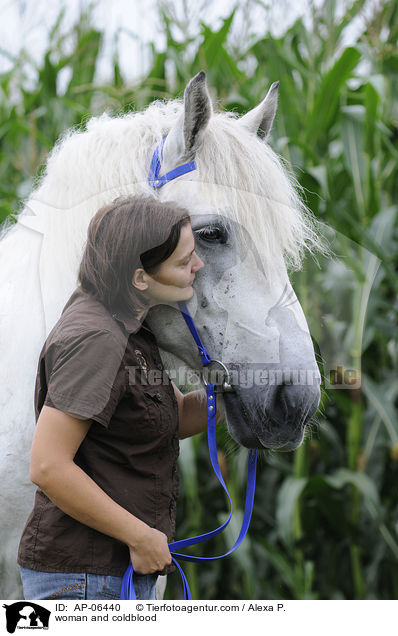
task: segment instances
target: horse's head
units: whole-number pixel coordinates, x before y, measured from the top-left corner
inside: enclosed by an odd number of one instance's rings
[[[239,119],[230,113],[214,114],[206,86],[205,74],[201,71],[186,87],[181,114],[168,133],[163,152],[161,175],[186,162],[195,160],[197,169],[164,185],[159,192],[162,199],[175,200],[190,211],[196,240],[196,251],[207,266],[196,275],[194,298],[187,305],[210,356],[223,362],[231,374],[233,391],[223,394],[227,423],[230,434],[240,444],[252,448],[294,449],[302,442],[306,425],[317,410],[320,398],[320,377],[305,317],[289,281],[286,264],[298,267],[303,249],[318,245],[310,216],[297,195],[292,180],[266,142],[276,112],[278,83],[273,84],[262,104]],[[182,364],[198,370],[201,364],[190,333],[175,308],[162,305],[152,309],[148,319],[156,335],[169,367],[177,368]]]
[[[223,395],[230,436],[247,447],[293,449],[302,441],[306,423],[317,409],[320,397],[319,375],[305,317],[289,282],[288,267],[300,267],[303,250],[320,246],[311,217],[298,195],[295,182],[267,142],[277,107],[278,84],[274,82],[263,102],[242,117],[228,112],[214,113],[206,84],[205,72],[201,72],[190,81],[185,90],[184,101],[154,102],[143,112],[113,118],[106,116],[90,119],[85,130],[66,135],[51,154],[43,180],[28,202],[26,212],[18,221],[37,233],[36,238],[40,239],[40,282],[46,334],[50,331],[77,282],[77,274],[89,222],[97,210],[121,194],[150,193],[164,200],[173,200],[189,210],[196,237],[197,251],[207,266],[196,275],[195,286],[196,293],[188,306],[211,357],[222,361],[231,373],[234,391]],[[180,313],[175,307],[162,305],[151,310],[148,319],[156,335],[168,368],[180,369],[182,365],[199,370],[201,366],[197,350]],[[154,190],[148,182],[148,174],[154,150],[165,136],[159,176],[194,159],[197,168]],[[177,383],[184,384],[188,378],[177,378]]]

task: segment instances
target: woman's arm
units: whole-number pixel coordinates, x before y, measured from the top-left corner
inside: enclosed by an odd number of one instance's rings
[[[143,574],[151,573],[162,569],[172,561],[165,534],[149,526],[130,513],[110,498],[73,460],[91,425],[91,420],[83,420],[48,406],[44,406],[38,420],[32,446],[30,470],[30,479],[41,488],[53,503],[67,514],[80,522],[121,541],[128,545],[134,570]]]
[[[179,416],[179,438],[183,439],[204,431],[207,429],[207,409],[206,398],[201,390],[192,391],[184,395],[172,381],[172,384],[178,404]],[[224,411],[219,400],[217,406],[216,421],[218,425],[225,417]]]

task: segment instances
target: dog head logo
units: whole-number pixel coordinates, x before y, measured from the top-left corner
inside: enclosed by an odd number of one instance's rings
[[[15,632],[16,628],[48,629],[49,619],[51,612],[47,609],[39,605],[32,602],[16,602],[10,605],[4,604],[3,606],[6,610],[6,615],[7,631],[11,634]]]

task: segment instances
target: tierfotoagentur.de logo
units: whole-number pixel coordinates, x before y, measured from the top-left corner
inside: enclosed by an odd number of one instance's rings
[[[16,629],[48,629],[49,623],[49,619],[51,612],[47,609],[39,605],[32,602],[19,601],[8,605],[3,603],[6,615],[6,622],[7,632],[13,634]]]

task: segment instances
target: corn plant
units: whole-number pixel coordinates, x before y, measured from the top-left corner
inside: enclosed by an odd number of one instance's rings
[[[309,322],[323,379],[321,406],[302,446],[292,453],[264,452],[260,462],[254,511],[248,539],[232,557],[203,566],[186,566],[194,598],[321,599],[390,599],[398,597],[398,506],[396,485],[398,476],[397,281],[398,52],[398,8],[396,2],[371,4],[363,0],[347,1],[343,16],[333,0],[312,6],[309,27],[300,18],[281,35],[274,36],[265,28],[261,35],[251,36],[248,21],[241,26],[246,37],[231,38],[240,3],[217,29],[203,20],[194,34],[187,28],[189,18],[177,20],[168,2],[159,3],[159,14],[167,43],[165,51],[150,43],[151,69],[132,85],[124,77],[116,51],[113,60],[113,78],[101,83],[96,74],[103,36],[93,25],[90,11],[83,13],[71,31],[63,31],[63,11],[51,30],[47,53],[36,69],[24,51],[13,62],[13,69],[0,77],[0,221],[12,217],[38,177],[46,155],[65,128],[83,125],[87,117],[104,111],[119,113],[142,108],[154,99],[181,97],[187,80],[204,67],[220,107],[243,113],[260,102],[272,81],[280,80],[279,106],[270,143],[289,164],[302,188],[303,197],[331,240],[333,257],[326,260],[306,260],[303,270],[292,274],[292,281]],[[205,435],[183,442],[180,461],[181,491],[177,524],[179,537],[206,532],[224,520],[228,504],[210,471]],[[222,554],[236,539],[244,499],[245,451],[232,444],[224,427],[220,427],[220,461],[236,510],[229,532],[194,550],[196,554]],[[353,19],[363,14],[363,30],[348,46],[344,38]],[[344,369],[330,369],[333,356],[352,369],[348,386],[340,382]],[[170,577],[166,597],[178,598],[180,591],[178,577]],[[253,0],[245,3],[245,18],[250,21],[250,8],[263,6]]]

